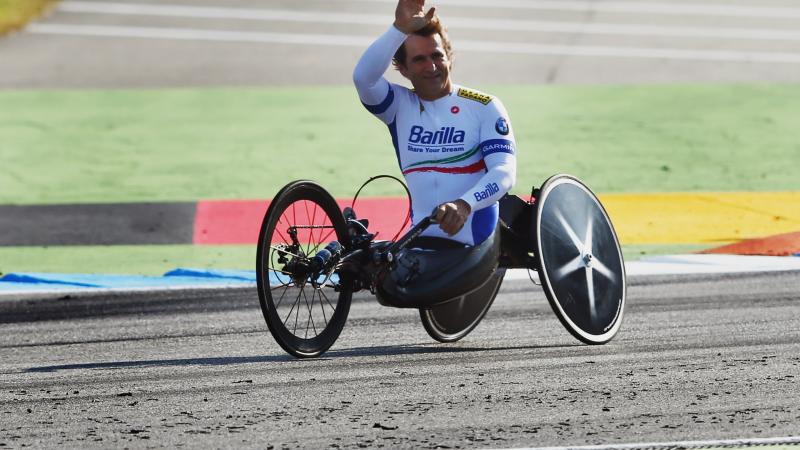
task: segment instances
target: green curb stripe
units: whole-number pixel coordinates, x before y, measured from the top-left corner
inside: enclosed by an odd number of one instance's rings
[[[439,160],[431,160],[423,161],[412,164],[405,167],[404,170],[417,166],[428,164],[447,164],[459,162],[463,160],[467,159],[477,153],[479,147],[476,146],[468,152],[461,155],[455,156]]]

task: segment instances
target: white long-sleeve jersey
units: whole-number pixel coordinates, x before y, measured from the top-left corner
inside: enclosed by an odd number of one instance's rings
[[[393,26],[367,49],[356,66],[353,78],[361,100],[367,110],[388,125],[398,162],[411,194],[413,223],[429,215],[435,207],[445,202],[461,199],[471,205],[472,211],[463,228],[454,236],[448,236],[438,227],[429,227],[423,235],[449,238],[470,245],[478,244],[492,234],[498,222],[498,201],[515,184],[516,170],[515,145],[513,131],[504,106],[496,97],[454,84],[450,94],[433,101],[422,100],[412,90],[389,82],[383,77],[395,52],[407,37]]]

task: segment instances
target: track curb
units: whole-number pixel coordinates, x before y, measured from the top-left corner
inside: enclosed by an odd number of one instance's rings
[[[185,286],[175,287],[104,289],[17,293],[0,293],[0,323],[16,323],[79,319],[129,315],[143,316],[161,314],[186,314],[204,312],[250,309],[260,309],[256,283],[235,284],[210,286]],[[628,276],[628,287],[673,283],[677,280],[696,282],[713,279],[735,279],[754,275],[779,277],[789,273],[800,272],[796,270],[784,271],[686,274],[651,274]],[[516,277],[505,279],[499,293],[516,293],[528,290],[541,292],[540,288],[527,279]],[[353,295],[353,302],[377,301],[367,290]]]

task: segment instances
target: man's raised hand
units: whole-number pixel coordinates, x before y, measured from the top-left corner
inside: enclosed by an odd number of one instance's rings
[[[399,0],[396,9],[394,26],[404,33],[409,34],[422,28],[432,21],[435,11],[435,7],[431,7],[426,14],[424,11],[425,0]]]

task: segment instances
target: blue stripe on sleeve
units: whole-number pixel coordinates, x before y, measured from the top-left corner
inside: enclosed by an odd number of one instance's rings
[[[362,102],[362,104],[371,114],[378,115],[386,111],[394,100],[394,94],[393,89],[391,85],[389,85],[389,90],[385,99],[380,103],[376,105],[368,105]]]
[[[397,161],[401,171],[402,171],[402,165],[400,159],[397,131],[397,125],[396,119],[391,122],[388,126],[397,158]]]
[[[488,207],[475,211],[472,220],[472,229],[473,245],[478,245],[487,239],[495,230],[498,221],[499,213],[499,205],[496,203]]]
[[[483,156],[485,156],[494,153],[502,152],[511,154],[515,154],[515,147],[514,142],[509,140],[503,139],[492,139],[482,142],[480,145],[480,149]]]

